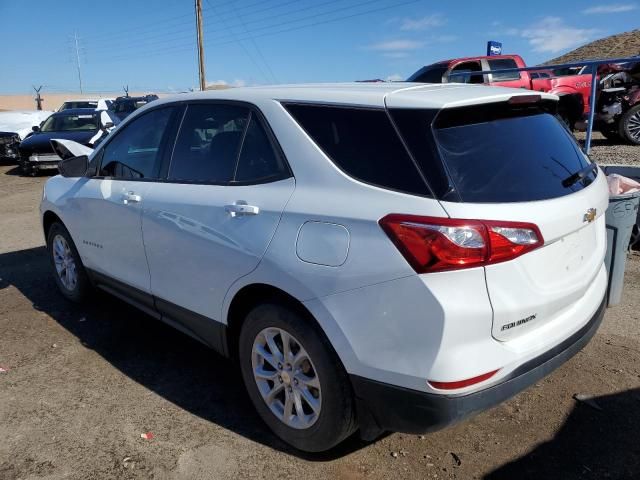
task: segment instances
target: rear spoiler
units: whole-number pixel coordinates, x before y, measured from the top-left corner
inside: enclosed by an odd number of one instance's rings
[[[50,143],[55,153],[63,160],[74,157],[84,155],[88,156],[95,150],[72,140],[60,139],[51,139]]]

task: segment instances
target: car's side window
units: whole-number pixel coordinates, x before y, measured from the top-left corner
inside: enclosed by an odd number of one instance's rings
[[[162,154],[161,143],[173,111],[173,107],[167,107],[151,111],[137,118],[127,125],[106,145],[102,154],[102,160],[99,175],[121,179],[141,179],[158,178]]]
[[[241,146],[250,115],[249,109],[241,106],[224,104],[194,104],[188,106],[178,134],[169,169],[168,180],[200,183],[227,184],[232,181],[236,167]]]
[[[234,181],[240,183],[246,183],[250,182],[254,183],[266,181],[277,178],[283,178],[288,175],[288,170],[281,156],[277,154],[265,130],[256,114],[252,113],[249,122],[242,146],[241,152],[236,170]]]

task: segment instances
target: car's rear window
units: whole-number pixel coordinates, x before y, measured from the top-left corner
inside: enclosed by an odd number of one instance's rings
[[[468,107],[442,110],[434,119],[433,111],[423,111],[422,119],[414,112],[414,122],[420,123],[425,135],[418,138],[399,122],[401,132],[419,164],[424,169],[426,164],[436,165],[431,155],[439,156],[456,195],[448,194],[446,199],[477,203],[520,202],[543,200],[559,197],[581,190],[594,181],[597,169],[578,182],[568,186],[562,185],[564,180],[589,165],[588,159],[583,155],[573,137],[552,114],[536,107],[511,108],[505,104],[494,104],[484,106]],[[440,171],[425,175],[428,181],[433,182],[432,177],[441,178]],[[424,144],[434,141],[436,149],[427,149]]]
[[[426,196],[431,196],[430,192],[416,165],[408,153],[384,109],[365,108],[301,104],[284,104],[287,110],[314,141],[333,162],[340,169],[352,177],[367,183],[393,190]]]

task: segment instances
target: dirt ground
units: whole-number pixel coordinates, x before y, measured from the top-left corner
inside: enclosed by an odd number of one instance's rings
[[[368,444],[353,438],[327,455],[302,455],[279,442],[260,421],[249,402],[235,366],[193,340],[105,294],[97,294],[90,306],[81,307],[68,303],[57,293],[47,262],[37,211],[44,178],[21,178],[14,166],[0,166],[0,366],[7,371],[0,372],[0,479],[158,479],[333,478],[346,480],[415,478],[560,479],[640,479],[640,255],[630,255],[622,305],[608,310],[602,327],[590,344],[578,355],[541,382],[502,405],[446,430],[422,436],[393,434]],[[594,156],[621,163],[638,163],[640,148],[607,146],[600,139]],[[575,394],[593,395],[594,405],[573,400]],[[140,438],[146,431],[154,434],[152,439]]]

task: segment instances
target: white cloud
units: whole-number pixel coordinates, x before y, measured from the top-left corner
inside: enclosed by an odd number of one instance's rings
[[[384,57],[389,58],[395,59],[406,58],[409,56],[409,53],[404,51],[398,51],[394,52],[387,52],[382,54]]]
[[[404,77],[396,73],[388,76],[385,79],[385,81],[392,82],[396,82],[405,80],[404,79]]]
[[[547,52],[554,53],[582,45],[591,39],[598,31],[594,29],[583,29],[569,26],[565,24],[563,20],[557,17],[546,17],[527,28],[521,30],[520,35],[528,40],[533,51],[538,52]]]
[[[407,51],[419,49],[423,46],[423,43],[421,42],[410,40],[392,40],[370,45],[368,48],[372,50],[387,52]]]
[[[206,88],[222,88],[241,87],[246,86],[246,81],[239,79],[237,79],[231,82],[226,81],[227,80],[220,80],[210,81],[206,82]]]
[[[401,24],[400,29],[404,31],[419,31],[444,25],[446,23],[446,19],[443,15],[439,14],[432,14],[416,19],[403,19]]]
[[[591,7],[586,9],[581,13],[588,14],[600,14],[619,13],[631,11],[635,10],[638,8],[637,4],[607,4]]]

